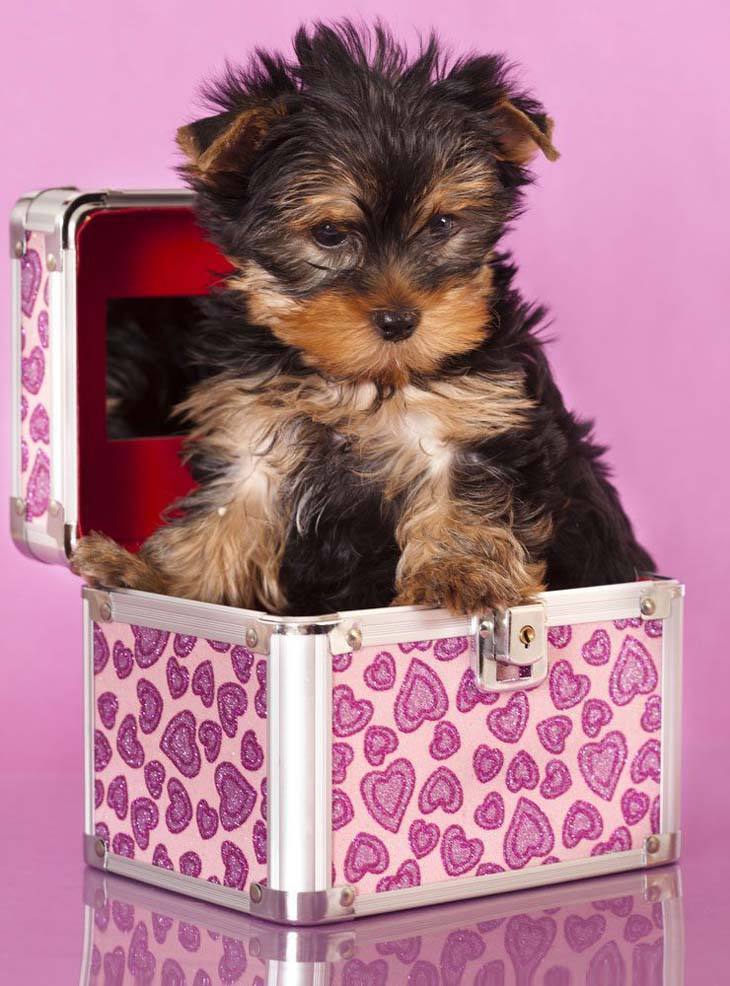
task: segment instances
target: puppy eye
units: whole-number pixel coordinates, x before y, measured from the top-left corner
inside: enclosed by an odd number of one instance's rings
[[[347,238],[347,232],[330,221],[325,221],[312,228],[311,232],[314,240],[322,247],[329,248],[339,246],[343,244]]]
[[[429,233],[435,238],[446,239],[456,231],[456,221],[453,215],[445,214],[435,214],[429,221],[426,227]]]

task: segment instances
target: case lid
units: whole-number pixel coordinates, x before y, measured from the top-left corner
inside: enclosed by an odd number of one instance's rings
[[[24,552],[45,561],[66,563],[77,537],[91,530],[102,531],[133,550],[159,525],[161,512],[191,487],[191,479],[180,458],[182,436],[168,412],[183,395],[189,380],[181,357],[181,334],[193,330],[199,314],[194,303],[230,270],[228,262],[204,238],[192,214],[192,195],[181,190],[81,192],[75,189],[56,189],[23,197],[10,217],[13,278],[13,495],[10,507],[13,538]]]

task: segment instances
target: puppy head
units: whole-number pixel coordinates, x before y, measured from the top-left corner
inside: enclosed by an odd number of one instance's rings
[[[293,62],[258,51],[248,70],[228,69],[222,81],[207,90],[208,99],[220,112],[180,129],[177,141],[189,159],[182,170],[196,193],[201,223],[237,269],[230,283],[243,292],[249,321],[266,327],[316,369],[340,379],[371,380],[393,387],[434,372],[450,358],[478,347],[490,333],[491,254],[507,223],[517,212],[521,187],[530,180],[525,167],[539,150],[552,160],[558,156],[551,142],[552,122],[537,102],[515,90],[503,57],[472,57],[448,66],[433,36],[413,62],[381,26],[371,36],[346,22],[336,28],[320,25],[295,35]]]

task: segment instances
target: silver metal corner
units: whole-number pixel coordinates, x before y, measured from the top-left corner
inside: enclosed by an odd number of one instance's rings
[[[645,620],[662,620],[670,617],[673,600],[683,595],[682,587],[677,583],[668,580],[646,583],[646,587],[642,589],[640,596],[640,617]]]
[[[681,833],[677,832],[649,835],[644,841],[642,849],[645,867],[663,866],[679,859],[681,846]]]
[[[303,892],[289,892],[281,890],[274,890],[259,884],[252,884],[250,888],[250,912],[252,916],[281,923],[296,925],[310,925],[333,922],[353,917],[354,913],[355,891],[349,886],[337,887],[327,890]]]
[[[86,600],[88,605],[88,616],[90,620],[96,623],[107,623],[112,621],[114,617],[114,611],[111,593],[102,589],[97,589],[86,586],[82,586],[82,598]]]
[[[643,890],[644,898],[649,902],[654,903],[677,898],[681,896],[681,875],[678,867],[666,866],[656,871],[650,870],[644,874],[644,885]]]
[[[20,197],[11,210],[9,227],[10,241],[10,258],[19,259],[25,252],[26,246],[25,233],[27,226],[27,218],[29,207],[38,193],[33,191]]]
[[[10,531],[13,542],[21,553],[30,558],[48,563],[66,563],[71,553],[75,533],[71,525],[65,524],[65,512],[62,504],[54,500],[50,502],[44,530],[42,525],[26,523],[26,501],[21,497],[11,497],[9,503]]]
[[[86,833],[83,836],[82,844],[84,861],[89,866],[102,870],[106,870],[108,859],[108,847],[103,839],[97,836]]]

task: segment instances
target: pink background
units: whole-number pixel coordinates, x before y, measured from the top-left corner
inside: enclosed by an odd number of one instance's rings
[[[728,729],[727,580],[730,533],[727,512],[730,341],[727,227],[730,186],[727,81],[728,5],[722,0],[621,0],[600,4],[569,0],[459,0],[446,4],[389,0],[390,23],[409,40],[433,23],[458,52],[468,47],[508,50],[557,121],[556,142],[564,157],[556,164],[538,163],[539,180],[513,242],[521,264],[520,282],[527,296],[549,303],[554,319],[551,357],[570,405],[598,419],[598,438],[610,445],[618,483],[641,537],[656,555],[662,571],[688,583],[685,714],[685,834],[688,889],[728,883],[715,861],[726,857],[726,830]],[[25,190],[68,183],[84,186],[167,186],[175,183],[173,132],[196,113],[194,94],[198,82],[228,56],[237,59],[253,45],[284,44],[302,17],[379,13],[371,3],[256,3],[93,2],[55,3],[30,0],[5,9],[0,24],[1,213]],[[44,907],[53,903],[60,847],[75,875],[81,818],[80,611],[77,580],[63,570],[29,562],[16,553],[8,538],[0,538],[0,601],[5,614],[0,727],[0,821],[19,858],[0,909],[18,925],[25,919],[16,895],[46,867]],[[56,918],[59,949],[76,954],[81,910],[68,906]],[[688,908],[691,956],[707,961],[714,931]],[[8,503],[8,401],[3,398],[0,417],[1,499]],[[8,262],[5,248],[0,259],[0,306],[8,312]],[[39,827],[50,814],[58,820],[52,840]],[[7,340],[0,357],[7,364]]]

